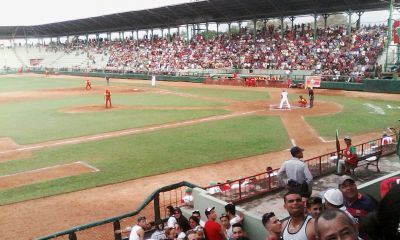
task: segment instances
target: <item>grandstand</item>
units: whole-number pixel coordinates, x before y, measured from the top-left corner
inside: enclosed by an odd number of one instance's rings
[[[264,77],[269,80],[276,78],[286,84],[289,78],[303,84],[306,76],[319,75],[323,81],[321,88],[350,90],[354,91],[400,93],[400,84],[395,80],[380,80],[386,52],[392,49],[387,47],[387,25],[361,26],[351,19],[349,26],[326,26],[318,29],[316,24],[293,25],[293,17],[316,13],[326,19],[331,14],[352,11],[362,16],[362,12],[387,9],[389,4],[384,1],[317,1],[303,0],[282,2],[275,0],[268,1],[256,0],[238,1],[216,0],[192,2],[185,4],[35,26],[13,27],[0,27],[0,39],[50,38],[51,42],[46,43],[0,46],[0,65],[6,72],[31,71],[39,74],[48,71],[59,74],[88,76],[100,83],[99,77],[149,79],[151,75],[157,75],[157,80],[203,82],[210,78],[218,78],[212,84],[235,85],[230,82],[235,74],[244,82],[250,78]],[[44,225],[51,218],[58,220],[51,232],[44,226],[31,233],[24,232],[23,238],[56,239],[122,239],[127,236],[117,232],[134,223],[137,216],[146,215],[152,224],[156,221],[168,219],[165,210],[166,205],[180,206],[186,186],[195,188],[193,206],[183,209],[184,215],[189,216],[194,209],[200,209],[204,220],[204,208],[214,205],[220,215],[226,202],[234,202],[245,215],[245,228],[250,239],[265,239],[266,233],[261,224],[261,215],[268,211],[274,211],[281,220],[287,218],[289,214],[281,207],[283,190],[277,183],[276,174],[279,163],[287,157],[287,150],[272,155],[280,160],[269,162],[274,168],[270,171],[243,171],[250,175],[227,181],[207,186],[207,179],[202,179],[196,168],[184,173],[198,182],[188,182],[180,177],[169,175],[168,181],[159,177],[158,182],[152,182],[150,178],[135,180],[134,191],[142,191],[138,196],[148,195],[140,205],[125,194],[124,188],[133,188],[126,181],[117,192],[112,192],[109,188],[86,190],[109,195],[104,199],[85,198],[90,195],[74,191],[69,200],[70,216],[61,216],[57,213],[43,216]],[[361,149],[361,156],[374,153],[376,149],[387,148],[380,162],[381,172],[368,169],[356,169],[357,184],[362,183],[361,189],[379,199],[377,189],[383,179],[400,175],[400,167],[396,150],[399,134],[390,134],[396,141],[388,147],[382,147],[382,139],[375,133],[368,132],[358,135],[357,149]],[[332,152],[333,147],[325,145],[320,149],[318,143],[306,161],[318,184],[315,194],[320,194],[336,184],[334,156],[344,148]],[[240,159],[220,167],[235,173],[224,174],[212,171],[212,167],[199,169],[215,177],[240,176],[247,159]],[[208,25],[228,23],[230,29],[232,22],[239,22],[238,32],[217,32],[213,37],[208,34]],[[91,213],[81,221],[77,208],[84,204],[97,206],[99,213]],[[165,87],[149,92],[192,97],[196,92],[171,92],[175,85]],[[178,27],[177,33],[164,36],[149,35],[149,30],[160,28],[169,30]],[[136,83],[122,91],[122,81],[113,89],[117,94],[134,89],[141,91],[145,82]],[[192,106],[182,106],[188,110],[206,108],[221,110],[218,106],[201,106],[196,103]],[[210,188],[222,188],[228,184],[231,190],[209,193]],[[281,21],[281,26],[268,25],[268,20],[275,18]],[[194,24],[204,24],[207,28],[204,32],[196,31]],[[260,106],[265,111],[265,106],[255,101],[249,105],[258,111]],[[200,99],[207,100],[220,97],[207,93]],[[138,31],[147,31],[143,39],[134,38]],[[44,209],[49,202],[39,199],[36,203]],[[62,222],[67,217],[75,218],[73,224]],[[119,39],[110,39],[113,32],[121,33]],[[327,93],[321,103],[326,103],[333,94]],[[178,33],[181,26],[187,29],[185,36]],[[245,21],[250,21],[254,27],[239,25]],[[131,37],[123,37],[123,32],[131,32]],[[66,35],[68,40],[62,43],[58,40]],[[292,26],[283,20],[288,18],[292,21]],[[88,34],[96,34],[96,39],[89,38]],[[172,181],[181,183],[164,186]],[[250,114],[239,109],[238,114]],[[324,145],[330,142],[320,138]],[[236,84],[238,89],[246,84]],[[100,38],[101,33],[106,33],[106,37]],[[108,208],[101,201],[109,202]],[[101,97],[103,88],[97,91]],[[311,4],[313,9],[304,9]],[[291,93],[302,93],[296,89]],[[189,26],[194,33],[189,34]],[[184,85],[188,89],[194,85]],[[123,205],[112,208],[114,204]],[[264,83],[263,87],[272,86]],[[152,228],[145,236],[152,233]],[[333,114],[327,111],[322,114]],[[375,95],[366,99],[374,99]],[[304,136],[307,140],[312,137]],[[12,208],[11,203],[7,212]]]

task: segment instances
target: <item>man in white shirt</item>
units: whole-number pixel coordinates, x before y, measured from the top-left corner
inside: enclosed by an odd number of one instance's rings
[[[287,186],[289,189],[289,191],[296,191],[300,193],[303,198],[310,198],[312,191],[312,183],[313,177],[308,167],[301,159],[303,156],[303,151],[305,150],[297,146],[291,148],[290,153],[291,151],[292,158],[284,162],[278,172],[278,176],[279,182],[281,186],[285,186],[284,175],[286,173],[287,181]]]

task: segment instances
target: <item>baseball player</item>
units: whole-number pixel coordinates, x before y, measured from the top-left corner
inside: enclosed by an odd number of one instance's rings
[[[110,109],[112,107],[111,102],[111,92],[107,89],[104,95],[105,95],[106,107],[107,109],[108,107],[108,102],[109,104]]]
[[[281,110],[284,104],[286,104],[286,108],[289,109],[291,108],[290,104],[288,100],[288,93],[284,90],[282,90],[281,95],[281,101],[279,107]]]
[[[301,95],[298,97],[300,98],[298,102],[300,105],[300,107],[306,107],[307,103],[307,100]]]
[[[313,106],[314,96],[314,92],[312,88],[310,87],[308,87],[309,98],[310,102],[310,108],[314,107]]]
[[[86,85],[85,89],[88,90],[92,89],[91,88],[91,83],[89,79],[86,79]]]

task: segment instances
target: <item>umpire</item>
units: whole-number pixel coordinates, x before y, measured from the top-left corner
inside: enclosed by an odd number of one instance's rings
[[[303,158],[303,151],[305,150],[297,146],[291,148],[290,153],[291,151],[292,158],[284,162],[280,169],[278,173],[278,178],[281,186],[287,186],[290,191],[296,191],[300,193],[302,197],[307,198],[311,197],[312,189],[312,182],[313,178],[311,173],[307,165],[300,159]],[[284,185],[284,173],[285,173],[288,181]]]

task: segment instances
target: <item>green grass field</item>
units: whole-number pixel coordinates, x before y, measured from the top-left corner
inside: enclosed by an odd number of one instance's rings
[[[45,149],[33,152],[33,156],[29,158],[0,162],[0,175],[6,175],[79,161],[92,165],[100,171],[17,187],[0,191],[0,204],[4,204],[85,189],[157,174],[271,152],[284,150],[291,146],[287,132],[278,116],[268,116],[251,115],[208,122],[138,134]],[[153,92],[143,92],[132,94],[113,94],[113,104],[126,106],[115,110],[95,112],[65,113],[61,109],[99,104],[103,104],[103,95],[90,94],[81,96],[58,96],[51,99],[23,100],[16,102],[0,103],[0,137],[7,137],[20,144],[39,143],[48,141],[115,131],[220,115],[230,113],[222,108],[227,105],[227,101],[256,101],[268,99],[265,89],[231,89],[192,87],[174,87],[167,85],[160,85],[156,88],[176,94],[161,94]],[[317,130],[320,135],[332,140],[336,128],[342,133],[351,134],[379,131],[397,122],[399,109],[387,109],[385,105],[399,106],[400,102],[317,96],[317,100],[336,102],[344,106],[342,113],[323,116],[310,116],[305,118],[308,123]],[[60,78],[22,77],[0,78],[3,87],[0,92],[12,92],[48,89],[60,89],[82,87],[83,81]],[[111,83],[120,87],[149,87],[141,82],[132,81],[131,83]],[[385,115],[371,113],[371,107],[365,104],[371,104],[385,109]],[[94,85],[105,86],[105,81],[92,81]],[[145,109],[134,109],[138,106]]]

